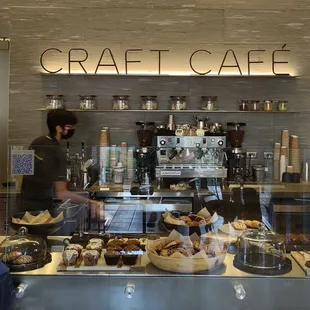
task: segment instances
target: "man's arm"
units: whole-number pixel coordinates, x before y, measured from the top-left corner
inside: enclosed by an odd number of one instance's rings
[[[74,193],[68,190],[67,186],[67,182],[63,181],[57,181],[54,183],[56,195],[56,198],[61,199],[69,199],[77,203],[86,203],[90,200],[89,199]]]

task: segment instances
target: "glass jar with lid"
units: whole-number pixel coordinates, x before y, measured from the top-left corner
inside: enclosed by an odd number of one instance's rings
[[[186,110],[187,106],[186,100],[186,96],[170,96],[170,104],[171,110]]]
[[[81,110],[93,110],[97,109],[96,98],[96,96],[94,95],[79,95],[79,106]]]
[[[284,100],[279,100],[277,103],[277,110],[280,112],[286,112],[288,109],[288,101]]]
[[[248,107],[249,111],[260,111],[260,101],[258,100],[249,100],[248,103]]]
[[[129,108],[129,95],[115,95],[113,96],[112,105],[112,109],[115,110],[128,110]]]
[[[265,100],[264,103],[264,111],[267,112],[272,112],[273,110],[273,101],[271,100]]]
[[[218,101],[218,97],[216,96],[201,96],[201,109],[204,110],[211,111],[215,111],[219,109]]]
[[[141,96],[141,109],[144,110],[157,110],[158,106],[157,96]]]
[[[286,259],[285,237],[283,236],[267,230],[267,229],[263,224],[259,224],[257,229],[249,230],[242,233],[237,242],[237,253],[234,260],[234,266],[240,269],[259,273],[274,272],[279,274],[289,272],[291,269],[291,261]]]
[[[46,95],[46,109],[61,109],[65,108],[64,100],[64,96],[62,95]]]
[[[28,234],[28,229],[25,227],[21,227],[16,234],[4,240],[0,245],[0,256],[1,260],[11,268],[11,271],[16,270],[16,271],[29,270],[38,268],[43,267],[47,263],[51,261],[50,253],[47,253],[47,246],[45,241],[40,237]]]
[[[248,111],[249,107],[249,100],[240,100],[239,103],[239,111]]]

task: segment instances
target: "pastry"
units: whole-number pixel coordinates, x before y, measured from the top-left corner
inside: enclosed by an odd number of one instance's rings
[[[251,220],[247,220],[246,219],[245,224],[248,228],[255,228],[255,229],[259,228],[260,224],[261,224],[260,222],[256,220],[252,220],[251,222]]]
[[[29,255],[23,255],[21,256],[20,256],[16,259],[13,261],[12,260],[12,264],[17,265],[29,264],[33,261],[33,257]]]
[[[65,250],[74,250],[78,251],[80,257],[80,255],[83,249],[83,246],[82,246],[78,244],[69,244],[66,248]]]
[[[310,268],[310,261],[306,261],[305,266],[308,268]]]
[[[128,252],[136,254],[140,254],[141,250],[140,247],[136,246],[138,245],[132,244],[130,244],[126,246],[125,245],[124,252],[128,253]]]
[[[239,220],[236,222],[232,222],[231,224],[234,229],[239,230],[246,230],[247,228],[246,224],[243,222],[245,221]]]
[[[98,243],[102,245],[103,247],[104,243],[104,240],[99,238],[93,238],[91,239],[90,239],[88,243]]]
[[[129,245],[133,245],[131,244],[138,246],[140,245],[140,241],[137,239],[129,239],[125,242],[125,246]]]
[[[65,250],[62,254],[64,264],[68,266],[73,265],[75,265],[79,256],[79,254],[77,250]]]
[[[119,239],[110,239],[108,243],[108,247],[119,246],[124,247],[125,243],[123,240]]]
[[[20,256],[22,256],[22,253],[18,251],[13,251],[8,254],[8,258],[9,262],[11,262],[18,258]]]
[[[121,247],[116,245],[114,246],[109,246],[107,249],[107,251],[115,251],[120,252],[124,249]]]
[[[122,260],[125,265],[135,265],[137,261],[138,255],[132,254],[123,254],[122,256]]]
[[[84,261],[84,265],[87,266],[95,266],[98,262],[98,260],[100,256],[97,250],[87,250],[83,252],[82,255]]]
[[[86,246],[86,250],[96,250],[99,254],[100,256],[102,252],[102,245],[98,243],[90,243]]]
[[[104,253],[104,257],[107,265],[116,265],[119,261],[120,257],[120,253],[117,251],[106,251],[108,252]]]

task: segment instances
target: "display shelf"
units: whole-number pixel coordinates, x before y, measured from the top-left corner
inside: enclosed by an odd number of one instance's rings
[[[143,113],[245,113],[250,114],[248,113],[255,114],[291,114],[306,113],[308,112],[287,111],[283,112],[277,111],[268,112],[262,111],[250,111],[228,110],[219,110],[215,111],[197,110],[124,110],[102,109],[90,110],[72,109],[66,109],[73,112],[95,113],[93,112],[112,113],[110,112],[132,113],[136,113],[140,112]],[[40,109],[35,109],[35,111],[49,111],[48,109],[42,108],[38,108]]]

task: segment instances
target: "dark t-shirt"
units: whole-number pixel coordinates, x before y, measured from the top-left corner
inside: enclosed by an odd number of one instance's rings
[[[52,200],[54,196],[54,182],[61,181],[66,181],[66,158],[64,153],[57,140],[47,136],[43,136],[34,140],[30,145],[30,149],[35,151],[34,168],[34,175],[30,176],[24,176],[22,185],[23,205],[23,210],[34,210],[39,209],[43,210],[52,207]]]

